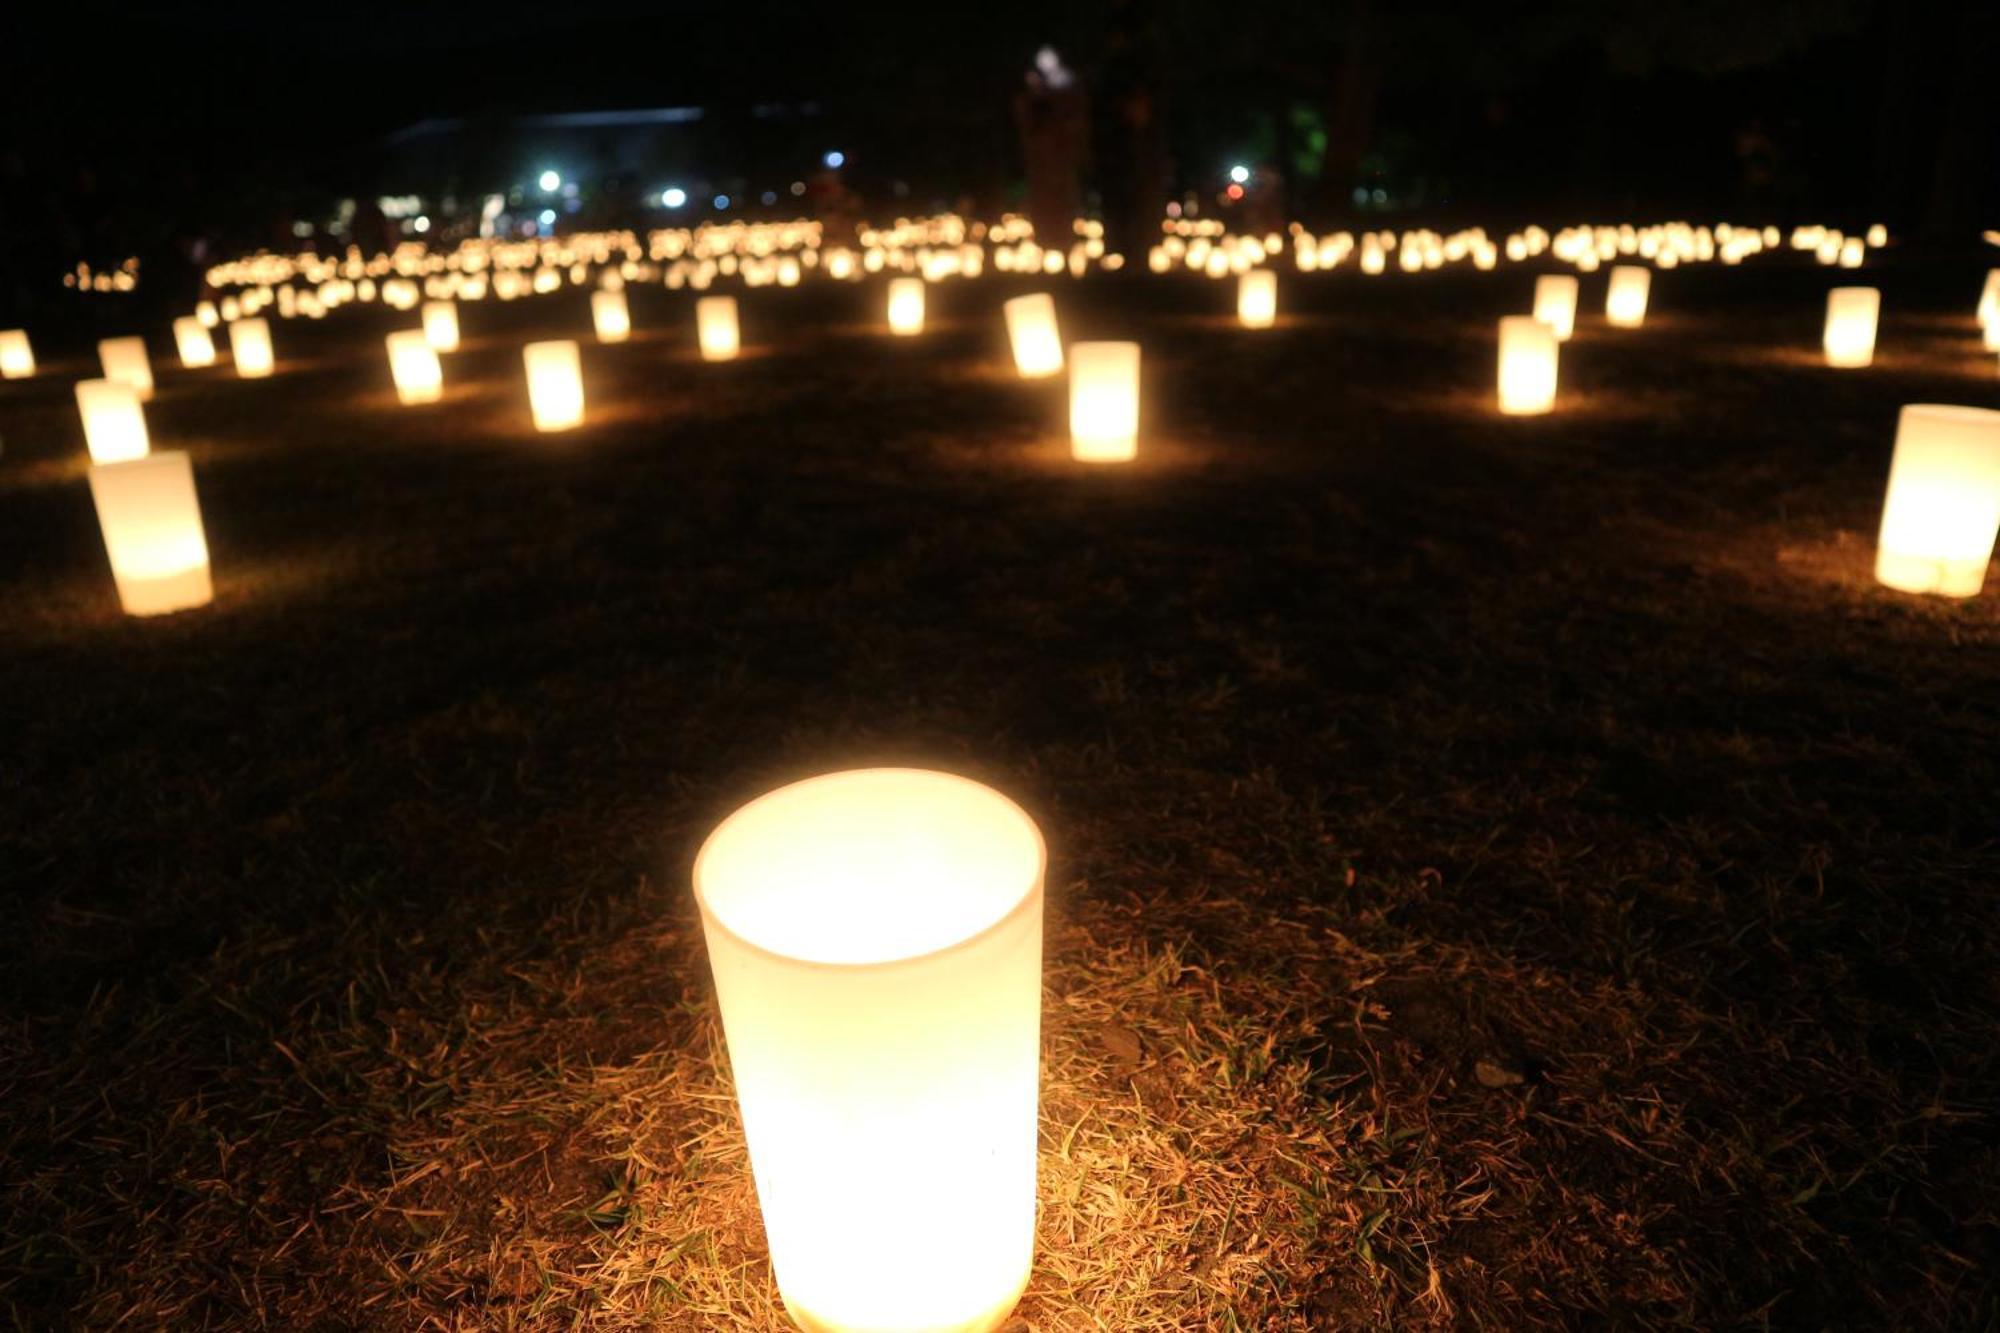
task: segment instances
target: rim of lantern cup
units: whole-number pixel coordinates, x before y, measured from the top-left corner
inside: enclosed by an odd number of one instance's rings
[[[1905,413],[1914,413],[1951,420],[1970,422],[1989,422],[2000,418],[2000,412],[1993,409],[1957,404],[1912,403],[1904,405],[1901,411]]]
[[[692,880],[696,898],[704,923],[750,951],[792,966],[839,971],[894,968],[937,959],[965,949],[1001,930],[1028,911],[1046,879],[1047,845],[1037,822],[1013,799],[983,782],[941,770],[894,766],[837,770],[784,784],[735,809],[705,838],[694,863]],[[733,824],[761,806],[804,788],[867,774],[904,774],[944,780],[974,789],[1017,818],[1033,840],[1032,866],[1009,908],[979,928],[932,949],[881,959],[857,961],[832,961],[807,958],[773,949],[737,931],[710,905],[705,883],[705,867],[719,839]]]

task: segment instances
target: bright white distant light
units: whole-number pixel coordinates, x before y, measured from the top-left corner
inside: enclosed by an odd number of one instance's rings
[[[543,192],[553,192],[562,186],[560,174],[553,170],[546,170],[540,174],[538,183]]]
[[[540,212],[538,219],[541,225],[545,227],[552,226],[556,220],[556,214],[553,209],[545,209]]]
[[[1248,167],[1242,164],[1236,164],[1231,167],[1229,173],[1230,179],[1234,182],[1240,184],[1247,182],[1250,174]]]
[[[430,227],[430,220],[427,216],[419,215],[413,221],[412,225],[414,230],[418,233],[427,233]]]
[[[825,167],[837,169],[843,166],[846,160],[844,153],[838,150],[833,150],[824,154],[823,160]]]
[[[686,192],[678,187],[671,187],[662,192],[661,199],[664,206],[670,208],[679,208],[685,204],[687,197]]]
[[[726,194],[719,194],[714,197],[713,206],[719,210],[725,210],[729,208],[731,202],[730,197]]]

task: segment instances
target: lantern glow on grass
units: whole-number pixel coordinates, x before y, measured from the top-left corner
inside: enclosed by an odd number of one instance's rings
[[[1011,298],[1002,305],[1013,357],[1021,378],[1043,378],[1062,372],[1064,357],[1053,297],[1045,292]]]
[[[178,354],[184,368],[194,369],[212,366],[217,358],[213,338],[208,328],[196,315],[175,318],[172,325]]]
[[[1239,278],[1238,305],[1239,322],[1244,328],[1257,329],[1269,328],[1274,325],[1277,306],[1277,288],[1276,273],[1270,269],[1258,268],[1244,272]]]
[[[455,303],[448,301],[431,301],[424,304],[421,310],[422,328],[427,340],[436,352],[445,353],[457,351],[460,345],[460,327]]]
[[[584,416],[584,399],[578,344],[572,340],[552,340],[527,344],[523,351],[532,414],[537,430],[547,432],[567,430],[580,425]]]
[[[1548,274],[1537,277],[1532,314],[1533,318],[1549,326],[1558,342],[1566,341],[1572,336],[1578,299],[1579,283],[1575,276],[1564,274]]]
[[[1096,463],[1129,461],[1136,456],[1141,351],[1138,343],[1127,341],[1076,342],[1069,350],[1072,456],[1078,461]]]
[[[102,339],[97,345],[105,378],[130,385],[141,401],[151,400],[154,390],[154,381],[146,348],[143,339],[135,336]]]
[[[209,559],[189,457],[183,451],[165,451],[132,461],[96,465],[90,469],[89,484],[122,606],[129,615],[155,615],[207,604],[212,598]]]
[[[594,330],[599,342],[614,343],[626,341],[632,331],[626,293],[621,290],[601,290],[591,293],[591,305]]]
[[[707,361],[724,361],[736,358],[740,350],[740,332],[736,299],[732,295],[701,297],[696,304],[698,341],[703,359]]]
[[[1638,265],[1618,265],[1611,268],[1606,295],[1606,321],[1610,326],[1622,328],[1637,328],[1643,325],[1649,298],[1651,269]]]
[[[0,330],[0,378],[15,379],[31,376],[36,368],[30,342],[25,331],[21,329]]]
[[[274,371],[274,354],[268,321],[260,317],[240,318],[228,324],[232,355],[239,377],[246,378],[269,377]]]
[[[1823,346],[1826,363],[1835,368],[1863,368],[1872,365],[1880,307],[1879,289],[1865,287],[1832,288],[1828,294],[1823,339]]]
[[[385,337],[392,374],[399,399],[405,406],[438,402],[442,395],[442,373],[438,353],[423,329],[394,331]]]
[[[99,464],[119,463],[146,457],[150,451],[149,434],[139,396],[128,382],[109,379],[81,380],[75,387],[75,395],[85,432],[87,448],[93,462]]]
[[[924,327],[926,294],[924,280],[914,277],[895,278],[889,283],[887,303],[887,318],[891,333],[900,336],[913,336],[921,333]]]
[[[1975,595],[1982,589],[2000,524],[2000,412],[1968,407],[1920,404],[1901,409],[1882,518],[1875,571],[1878,582],[1901,591],[1963,598]]]
[[[1543,414],[1552,410],[1557,384],[1559,344],[1555,331],[1542,321],[1532,316],[1503,316],[1499,325],[1498,391],[1500,412],[1511,415]]]
[[[1007,1317],[1029,1278],[1034,1238],[1044,846],[1034,822],[1011,801],[968,779],[926,770],[877,769],[835,773],[783,787],[736,811],[713,832],[696,859],[693,880],[773,1268],[790,1315],[806,1330],[992,1330]]]

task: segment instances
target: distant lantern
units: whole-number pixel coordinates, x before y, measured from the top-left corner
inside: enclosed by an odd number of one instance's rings
[[[109,379],[93,379],[77,382],[74,391],[84,429],[88,452],[94,463],[105,464],[124,462],[146,457],[150,450],[149,435],[140,398],[129,382]]]
[[[1575,276],[1564,274],[1549,274],[1538,277],[1534,291],[1533,318],[1548,325],[1558,341],[1566,341],[1572,336],[1577,306],[1579,283]]]
[[[888,290],[887,315],[890,332],[900,336],[911,336],[922,333],[925,317],[925,284],[921,278],[903,277],[891,280]]]
[[[134,616],[155,615],[207,604],[212,598],[208,553],[188,454],[181,451],[164,451],[131,461],[94,465],[88,480],[123,610]]]
[[[178,353],[183,366],[191,369],[212,366],[216,359],[214,340],[209,330],[196,315],[175,318],[172,325]]]
[[[1651,269],[1638,265],[1616,265],[1610,271],[1606,299],[1606,320],[1612,327],[1635,328],[1643,324],[1648,305]]]
[[[1886,225],[1878,223],[1870,226],[1866,233],[1866,243],[1871,248],[1881,248],[1887,245],[1888,239],[1888,231]]]
[[[238,319],[228,325],[231,349],[238,375],[244,378],[258,378],[271,376],[274,365],[274,355],[270,331],[267,321],[259,317]]]
[[[1015,364],[1021,378],[1042,378],[1062,372],[1064,360],[1053,297],[1046,293],[1034,293],[1013,298],[1003,303],[1003,311]]]
[[[242,303],[238,297],[233,295],[224,297],[220,305],[220,317],[223,323],[234,323],[243,316]]]
[[[993,1330],[1007,1318],[1029,1279],[1034,1247],[1045,845],[1034,823],[1014,802],[971,780],[928,770],[875,769],[835,773],[779,788],[730,815],[703,844],[692,876],[773,1273],[792,1321],[810,1330]]]
[[[572,340],[552,340],[527,344],[523,350],[532,413],[536,429],[545,432],[563,431],[580,425],[584,416],[584,398],[578,344]]]
[[[460,327],[456,304],[450,301],[431,301],[424,304],[421,311],[422,330],[431,347],[439,353],[456,352],[460,346]]]
[[[1878,289],[1866,287],[1846,287],[1829,290],[1823,338],[1823,346],[1827,365],[1839,368],[1862,368],[1872,365],[1879,316],[1880,294]]]
[[[195,317],[203,327],[211,330],[217,327],[221,321],[219,313],[213,301],[204,299],[198,302],[195,308]]]
[[[594,329],[599,342],[614,343],[626,341],[632,328],[625,291],[620,290],[601,290],[591,293],[591,306]]]
[[[1240,323],[1244,328],[1261,329],[1272,327],[1275,321],[1277,305],[1277,289],[1276,272],[1267,268],[1255,268],[1243,273],[1239,279],[1237,308]]]
[[[98,344],[99,355],[105,378],[130,385],[141,401],[151,400],[154,392],[154,380],[144,339],[134,336],[103,339]]]
[[[1498,382],[1500,412],[1511,415],[1543,414],[1552,410],[1557,384],[1559,341],[1552,327],[1534,316],[1511,316],[1500,319]]]
[[[740,349],[740,332],[736,297],[727,295],[701,297],[696,303],[698,341],[703,359],[707,361],[726,361],[736,358]]]
[[[1070,416],[1073,458],[1085,462],[1123,462],[1135,458],[1139,411],[1140,345],[1134,341],[1077,342],[1069,348],[1070,392]]]
[[[1865,244],[1861,238],[1849,237],[1841,242],[1838,253],[1838,267],[1851,269],[1861,267],[1865,257]]]
[[[35,370],[35,362],[30,342],[25,331],[20,329],[0,330],[0,378],[15,379],[31,376]]]
[[[1961,406],[1909,405],[1901,409],[1878,542],[1876,577],[1883,584],[1902,591],[1962,598],[1976,595],[1982,588],[2000,525],[2000,412]]]
[[[442,395],[442,373],[438,353],[423,329],[394,331],[385,337],[393,379],[400,400],[405,406],[438,402]]]

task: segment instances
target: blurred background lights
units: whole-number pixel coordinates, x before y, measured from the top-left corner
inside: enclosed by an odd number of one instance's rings
[[[826,167],[832,169],[837,169],[843,166],[846,159],[844,153],[838,150],[832,150],[825,153],[823,157],[823,162]]]
[[[541,190],[545,192],[553,192],[560,188],[562,182],[559,173],[553,170],[545,170],[539,176],[538,183]]]
[[[1232,166],[1229,171],[1229,176],[1232,181],[1238,184],[1242,184],[1248,181],[1250,173],[1247,166],[1239,163]]]
[[[686,191],[678,187],[670,187],[662,192],[661,199],[662,204],[668,208],[679,208],[685,204],[687,199]]]

